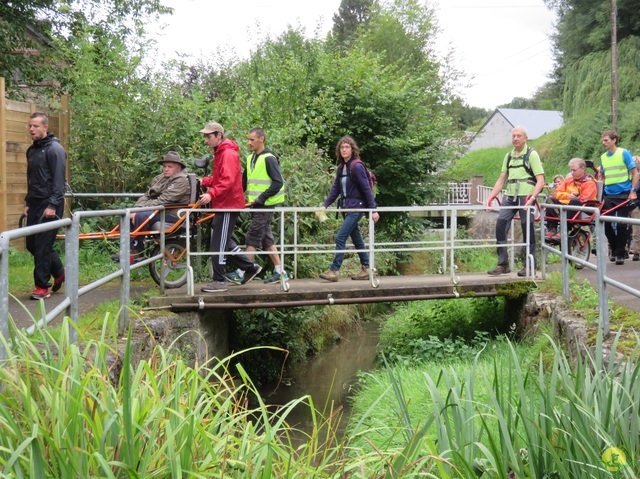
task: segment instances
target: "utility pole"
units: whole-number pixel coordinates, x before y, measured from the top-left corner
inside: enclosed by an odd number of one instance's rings
[[[616,0],[611,0],[611,62],[612,60],[611,69],[611,93],[612,115],[612,129],[617,132],[618,114],[618,97],[617,74],[617,9]]]

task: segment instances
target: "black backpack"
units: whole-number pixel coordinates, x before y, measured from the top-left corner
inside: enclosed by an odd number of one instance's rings
[[[536,180],[536,176],[533,171],[531,167],[529,158],[531,153],[534,149],[528,146],[526,151],[523,157],[523,164],[522,166],[530,177],[530,178],[535,184]],[[507,164],[507,172],[509,169],[512,158],[511,151],[508,153]],[[514,168],[521,167],[519,166]]]

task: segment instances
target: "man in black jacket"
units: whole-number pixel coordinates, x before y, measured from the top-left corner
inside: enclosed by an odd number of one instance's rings
[[[48,117],[43,112],[36,112],[30,115],[29,130],[33,143],[27,150],[27,194],[25,198],[24,214],[27,219],[27,226],[39,224],[44,222],[62,218],[64,209],[66,161],[67,155],[58,138],[48,131]],[[53,246],[57,233],[57,229],[26,237],[26,247],[34,258],[34,278],[35,288],[30,299],[44,299],[50,297],[49,280],[53,276],[54,280],[51,291],[55,292],[60,289],[65,279],[64,267]]]

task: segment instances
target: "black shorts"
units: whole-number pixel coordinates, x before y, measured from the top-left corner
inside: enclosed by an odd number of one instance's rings
[[[251,224],[245,236],[245,242],[247,246],[251,246],[255,248],[265,250],[275,244],[274,237],[270,225],[274,215],[274,211],[266,211],[262,212],[252,212],[251,215],[252,219]]]

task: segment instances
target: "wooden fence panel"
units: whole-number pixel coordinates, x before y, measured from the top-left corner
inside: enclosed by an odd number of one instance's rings
[[[32,103],[19,102],[5,99],[4,78],[0,77],[0,231],[16,228],[18,224],[18,220],[24,209],[24,199],[27,190],[26,169],[26,150],[32,143],[28,128],[29,115],[36,111],[44,111],[49,117],[49,128],[60,140],[67,151],[69,143],[70,119],[68,104],[68,98],[66,94],[61,100],[61,108],[55,111]],[[11,245],[17,248],[24,248],[24,241],[20,240]],[[67,162],[67,179],[69,172],[69,162]]]

